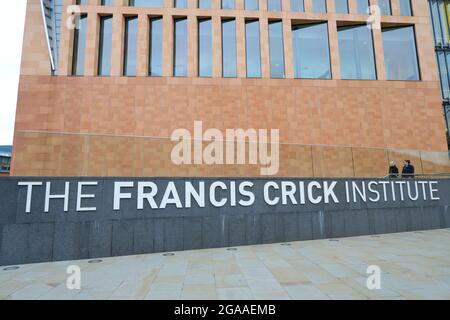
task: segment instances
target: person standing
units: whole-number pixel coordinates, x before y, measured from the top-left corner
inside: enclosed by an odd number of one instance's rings
[[[402,178],[408,178],[412,179],[414,178],[415,170],[414,166],[412,165],[410,160],[405,160],[404,165],[402,172]]]
[[[399,171],[397,166],[396,165],[395,161],[391,161],[390,163],[389,170],[389,178],[398,178],[399,176]]]

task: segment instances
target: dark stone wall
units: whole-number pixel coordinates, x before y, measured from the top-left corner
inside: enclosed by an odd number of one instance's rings
[[[450,180],[438,180],[437,185],[439,200],[423,199],[412,201],[407,197],[402,201],[397,193],[396,201],[363,202],[347,203],[345,195],[345,181],[366,182],[370,180],[313,180],[318,181],[338,181],[335,191],[340,203],[295,205],[291,204],[270,206],[263,200],[263,186],[268,181],[292,181],[296,183],[303,180],[307,184],[310,180],[288,179],[236,179],[122,178],[32,178],[8,177],[0,179],[0,265],[5,265],[94,258],[182,250],[295,241],[444,228],[450,227]],[[206,181],[206,206],[200,209],[194,201],[192,208],[177,209],[173,204],[164,209],[152,209],[145,203],[144,210],[136,210],[137,181],[154,181],[160,190],[155,199],[159,205],[168,181],[175,181],[180,198],[184,199],[184,181],[191,181],[194,185],[200,181]],[[236,181],[236,185],[243,181],[252,181],[256,202],[250,207],[234,206],[214,207],[209,201],[209,185],[215,181]],[[70,181],[69,204],[68,212],[64,211],[63,200],[50,200],[50,212],[44,212],[45,186],[46,181],[51,181],[51,194],[64,194],[64,181]],[[136,187],[122,190],[133,194],[132,199],[122,199],[120,211],[113,211],[114,185],[115,181],[133,181]],[[95,206],[98,210],[89,212],[76,212],[78,181],[97,181],[99,185],[83,187],[83,194],[96,193],[96,199],[83,199],[83,207]],[[18,186],[19,181],[43,181],[43,186],[33,188],[31,212],[25,213],[27,187]],[[226,195],[228,191],[218,191],[216,195]]]

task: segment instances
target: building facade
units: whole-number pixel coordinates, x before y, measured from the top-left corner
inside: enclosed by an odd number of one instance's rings
[[[12,147],[10,146],[0,146],[0,176],[9,176],[10,172],[10,165],[11,161]]]
[[[258,176],[260,166],[252,164],[230,165],[212,164],[178,165],[170,159],[175,143],[170,138],[175,129],[185,128],[192,131],[195,121],[202,121],[203,128],[215,128],[222,132],[234,129],[279,129],[279,176],[310,177],[385,177],[389,161],[411,160],[419,173],[449,172],[449,164],[439,76],[428,0],[184,0],[83,0],[28,0],[16,121],[12,167],[12,175],[93,176]],[[380,13],[380,17],[368,14],[370,7]]]

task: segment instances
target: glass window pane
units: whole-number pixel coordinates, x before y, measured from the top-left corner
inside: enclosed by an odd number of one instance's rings
[[[164,7],[164,0],[130,0],[129,2],[129,6],[144,7]]]
[[[247,77],[261,77],[261,64],[260,41],[259,21],[255,20],[253,21],[246,21],[245,25],[246,37],[246,55],[247,73]]]
[[[442,95],[444,99],[448,99],[450,95],[449,88],[450,90],[449,83],[449,77],[448,66],[447,62],[449,54],[448,52],[441,51],[437,53],[439,70],[440,77],[441,83]]]
[[[304,0],[291,0],[291,11],[296,12],[304,12]]]
[[[259,0],[245,0],[244,5],[245,10],[259,10]]]
[[[401,28],[388,28],[382,29],[382,33],[384,53],[387,80],[420,80],[417,57],[414,31],[413,27],[403,27]]]
[[[326,13],[327,9],[326,4],[326,0],[312,0],[313,2],[313,12],[318,13]]]
[[[100,33],[99,52],[99,56],[98,75],[103,76],[110,75],[111,64],[112,42],[112,20],[113,20],[112,16],[105,16],[101,17],[100,26]]]
[[[199,45],[198,43],[199,51],[199,76],[208,77],[212,76],[212,23],[211,19],[207,19],[203,20],[199,20],[198,29]]]
[[[432,20],[434,36],[435,40],[435,44],[442,44],[444,39],[441,26],[440,19],[440,10],[439,4],[440,0],[430,0],[429,5],[430,3],[430,13]]]
[[[292,30],[294,53],[295,77],[298,78],[310,78],[331,79],[330,55],[329,50],[327,23],[319,23],[321,24],[305,25],[293,25]]]
[[[213,0],[198,0],[198,8],[206,9],[210,9],[211,7],[211,1]]]
[[[57,65],[54,67],[58,68],[58,64],[59,50],[60,44],[61,24],[61,19],[63,7],[63,0],[55,0],[54,3],[55,26],[56,30],[55,29],[56,45],[56,51],[54,55],[54,56],[55,61],[53,62]]]
[[[450,43],[450,38],[449,25],[450,27],[449,17],[448,13],[450,9],[446,4],[448,5],[448,2],[444,3],[443,1],[440,1],[439,6],[440,18],[444,44],[446,44]]]
[[[187,0],[175,0],[174,3],[174,7],[177,8],[187,8]]]
[[[368,13],[369,4],[369,0],[357,0],[357,12],[358,14],[367,15]]]
[[[174,20],[174,76],[187,76],[188,47],[187,22],[187,18],[183,18]]]
[[[349,12],[348,8],[348,4],[347,0],[335,0],[335,7],[336,13],[347,13]]]
[[[234,9],[235,7],[235,0],[221,0],[221,8],[224,9]]]
[[[267,3],[268,11],[282,11],[282,5],[281,0],[267,0]]]
[[[74,46],[72,66],[72,74],[78,76],[83,75],[84,73],[85,58],[86,38],[87,15],[81,15],[79,19],[78,29],[75,29],[74,36]]]
[[[222,61],[223,77],[236,77],[237,73],[236,68],[237,68],[236,45],[236,27],[235,20],[234,19],[230,20],[222,20]]]
[[[136,71],[137,45],[137,41],[138,17],[132,17],[130,18],[126,18],[125,23],[125,35],[124,58],[124,76],[136,76]]]
[[[365,25],[359,26],[339,27],[338,32],[341,78],[344,79],[351,79],[372,80],[376,80],[375,63],[373,45],[372,34],[371,30]]]
[[[285,78],[284,54],[283,31],[283,26],[282,21],[275,21],[269,23],[269,42],[270,62],[271,78]]]
[[[446,4],[449,5],[450,1],[446,0],[445,3],[441,0],[429,0],[429,5],[430,13],[433,29],[434,40],[436,45],[444,45],[448,43],[448,28],[446,10]],[[442,95],[443,99],[450,99],[450,81],[449,76],[450,56],[450,52],[444,49],[445,50],[438,49],[436,51],[437,61],[439,72]],[[450,115],[447,116],[448,120],[450,120]]]
[[[391,4],[390,0],[379,0],[380,14],[386,16],[391,15]]]
[[[447,99],[450,98],[450,69],[449,71],[450,65],[450,52],[446,51],[445,54],[445,66],[443,66],[442,74],[441,78],[445,78],[443,82],[442,81],[443,94]]]
[[[113,5],[113,0],[102,0],[101,3],[102,6],[109,6]]]
[[[150,33],[149,45],[150,43],[149,49],[150,53],[149,54],[149,76],[162,76],[162,61],[163,29],[163,22],[162,18],[154,18],[150,20],[150,30],[149,35]]]
[[[410,0],[400,0],[400,12],[402,16],[412,16],[412,13],[411,4]]]

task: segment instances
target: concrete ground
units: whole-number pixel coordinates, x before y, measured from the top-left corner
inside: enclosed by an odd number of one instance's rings
[[[225,248],[177,252],[173,255],[153,254],[102,259],[101,263],[89,263],[88,260],[24,265],[14,271],[0,266],[0,299],[218,299],[431,299],[450,299],[450,229],[337,239],[250,246],[234,248]],[[72,264],[81,268],[81,290],[69,290],[66,285],[67,269]],[[381,270],[381,290],[369,290],[366,285],[369,265],[377,265]]]

